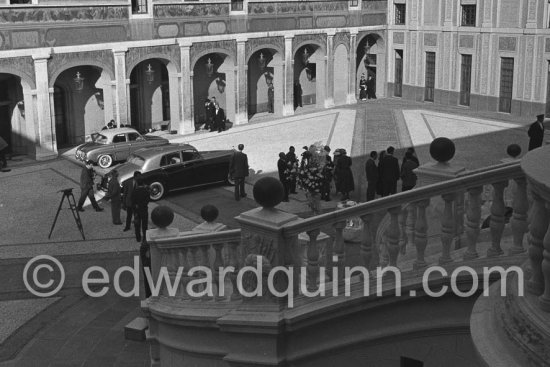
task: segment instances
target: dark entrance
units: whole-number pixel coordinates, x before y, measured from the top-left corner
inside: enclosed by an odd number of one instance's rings
[[[503,112],[510,113],[511,111],[512,92],[513,84],[513,80],[514,58],[501,58],[501,70],[500,87],[499,108],[499,112]]]
[[[426,61],[425,84],[425,96],[424,100],[427,101],[434,102],[435,73],[435,56],[436,58],[435,52],[426,52]]]
[[[395,50],[395,77],[394,92],[394,96],[398,97],[402,97],[402,93],[403,71],[403,51],[401,50]]]
[[[472,55],[462,55],[461,76],[460,102],[460,105],[469,106],[470,104],[471,78]]]

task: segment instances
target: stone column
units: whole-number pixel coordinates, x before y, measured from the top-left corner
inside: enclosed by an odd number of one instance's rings
[[[357,41],[356,39],[358,34],[357,30],[350,30],[350,36],[349,53],[348,58],[349,64],[348,71],[349,69],[349,74],[348,87],[349,85],[347,100],[347,104],[352,104],[357,103],[356,86],[356,50],[357,44],[356,46]]]
[[[180,47],[182,76],[181,80],[182,90],[182,118],[179,122],[179,125],[177,129],[179,134],[189,134],[194,132],[193,100],[192,93],[192,86],[193,82],[190,61],[190,51],[191,43],[182,41],[179,42]]]
[[[181,74],[175,73],[169,73],[169,89],[170,111],[170,130],[175,130],[179,127],[181,119],[181,109],[180,105],[181,97]]]
[[[274,70],[274,81],[273,79],[274,87],[274,116],[281,116],[284,110],[284,106],[285,84],[284,85],[285,77],[285,70],[283,61],[277,61],[276,63],[272,63]]]
[[[36,117],[36,127],[35,131],[36,135],[35,143],[36,149],[36,160],[45,160],[57,157],[57,148],[55,143],[54,130],[50,106],[50,99],[48,75],[48,71],[47,64],[50,57],[50,53],[42,53],[44,54],[33,55],[36,81],[36,108],[37,112]]]
[[[285,35],[285,43],[284,76],[284,95],[283,116],[290,116],[294,114],[294,96],[293,92],[294,80],[294,74],[293,55],[292,51],[293,35]]]
[[[237,40],[237,96],[236,94],[237,102],[237,110],[235,116],[235,121],[236,125],[248,123],[247,104],[247,87],[248,75],[247,77],[248,66],[246,60],[246,40]]]
[[[326,79],[326,96],[324,104],[326,108],[334,107],[334,57],[333,42],[335,33],[336,32],[332,31],[327,34],[327,64],[325,77]]]
[[[115,68],[115,75],[116,91],[115,98],[116,102],[115,113],[115,117],[118,127],[122,124],[129,124],[129,95],[127,91],[125,55],[128,49],[126,48],[113,49]]]

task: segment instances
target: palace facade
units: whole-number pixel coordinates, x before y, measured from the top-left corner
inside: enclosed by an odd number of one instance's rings
[[[83,142],[85,136],[100,129],[113,118],[118,124],[129,124],[140,130],[162,128],[189,134],[205,120],[204,101],[214,96],[232,124],[240,125],[268,111],[268,86],[273,85],[274,116],[288,116],[309,105],[324,108],[357,102],[359,76],[372,75],[375,79],[377,97],[396,97],[524,116],[541,113],[546,107],[550,50],[550,35],[547,2],[530,0],[253,1],[239,0],[223,1],[117,0],[111,1],[11,0],[0,6],[0,133],[9,142],[13,152],[32,155],[39,159],[55,157],[59,150]],[[301,90],[301,107],[295,96]]]

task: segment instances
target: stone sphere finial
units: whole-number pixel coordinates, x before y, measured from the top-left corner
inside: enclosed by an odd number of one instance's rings
[[[433,159],[441,163],[447,162],[453,158],[455,154],[455,145],[452,140],[444,137],[440,137],[433,140],[430,146],[429,152]]]
[[[174,213],[172,209],[166,206],[157,206],[151,213],[151,220],[157,227],[161,228],[165,228],[169,226],[173,222],[174,218]]]
[[[201,216],[205,221],[209,223],[214,222],[217,218],[219,214],[219,211],[217,207],[213,205],[209,204],[207,204],[201,208]]]
[[[282,184],[278,179],[271,177],[263,177],[257,181],[253,187],[253,195],[255,200],[258,204],[264,208],[272,208],[279,204],[282,200],[284,196],[284,188]]]

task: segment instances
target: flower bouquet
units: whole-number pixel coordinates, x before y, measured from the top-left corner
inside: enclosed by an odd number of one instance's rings
[[[302,160],[298,172],[298,184],[300,188],[306,192],[306,196],[308,200],[308,206],[311,208],[314,215],[321,213],[320,202],[320,194],[324,178],[323,170],[326,160],[322,144],[318,143],[310,145],[309,149],[302,154]]]

